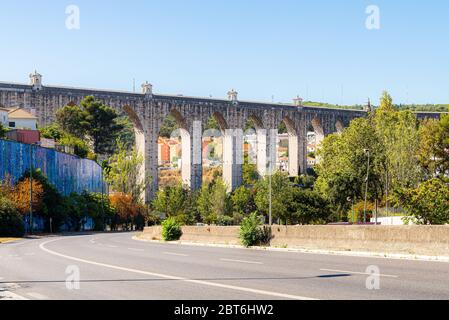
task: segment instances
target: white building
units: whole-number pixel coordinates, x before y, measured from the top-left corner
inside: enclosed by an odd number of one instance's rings
[[[8,127],[9,125],[8,118],[8,114],[9,110],[4,108],[0,108],[0,125],[1,123],[4,127]]]
[[[8,116],[8,127],[12,129],[22,129],[37,130],[37,117],[36,117],[32,114],[21,108],[11,108],[13,109],[9,109]]]

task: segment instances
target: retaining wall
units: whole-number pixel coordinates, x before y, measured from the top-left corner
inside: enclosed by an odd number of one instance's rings
[[[422,255],[428,255],[449,256],[449,226],[417,226],[410,226],[282,226],[273,226],[271,246],[276,247],[298,248],[322,250],[355,251],[395,253]],[[181,241],[218,244],[240,244],[239,235],[240,227],[203,226],[205,227],[183,227],[183,234]],[[150,240],[161,240],[161,227],[148,227],[140,237]]]

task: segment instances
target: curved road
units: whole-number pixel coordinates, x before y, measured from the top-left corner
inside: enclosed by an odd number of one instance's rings
[[[153,243],[133,240],[133,233],[113,233],[75,236],[64,236],[22,241],[0,245],[0,299],[107,299],[218,300],[259,299],[263,300],[286,299],[449,299],[449,263],[370,258],[287,252],[259,251],[253,250]],[[79,289],[73,281],[79,271]],[[372,276],[369,272],[380,272],[379,276]]]

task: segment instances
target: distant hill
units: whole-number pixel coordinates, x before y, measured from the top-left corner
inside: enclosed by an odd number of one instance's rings
[[[412,104],[408,105],[404,104],[394,105],[400,110],[410,110],[414,111],[435,112],[449,112],[449,104]],[[305,101],[303,104],[304,106],[313,107],[333,108],[338,109],[348,109],[363,110],[365,106],[361,105],[339,105],[321,102]],[[374,106],[375,109],[378,106]]]
[[[361,105],[339,105],[326,103],[320,102],[306,101],[302,103],[304,106],[313,107],[333,108],[338,109],[350,109],[363,110],[365,106]]]

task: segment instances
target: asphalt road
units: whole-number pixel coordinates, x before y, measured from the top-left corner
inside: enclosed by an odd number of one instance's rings
[[[240,249],[151,243],[133,240],[133,234],[117,233],[43,238],[0,245],[0,299],[83,299],[94,300],[101,299],[176,300],[180,299],[235,300],[244,299],[259,300],[293,299],[449,299],[449,263],[387,259],[286,252],[261,251]],[[75,281],[78,271],[80,276],[79,290]],[[373,276],[371,272],[380,274]]]

